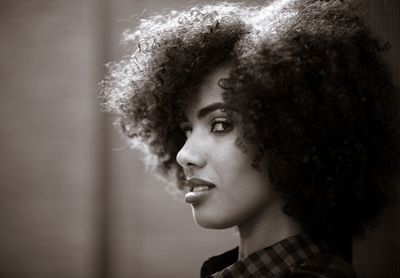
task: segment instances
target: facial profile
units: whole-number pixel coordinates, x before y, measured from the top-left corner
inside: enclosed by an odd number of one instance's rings
[[[103,107],[115,116],[115,122],[124,134],[130,138],[133,146],[142,149],[147,156],[146,164],[165,180],[187,190],[186,201],[191,204],[194,219],[200,226],[219,229],[238,226],[241,237],[245,239],[251,223],[257,223],[260,233],[258,239],[266,239],[266,235],[287,237],[295,232],[304,232],[314,239],[326,241],[333,252],[348,258],[347,242],[349,237],[361,233],[384,206],[391,202],[396,177],[400,167],[399,116],[399,93],[392,81],[390,70],[381,55],[385,49],[361,19],[357,0],[341,1],[337,0],[323,1],[276,0],[260,6],[253,6],[243,3],[220,3],[196,6],[188,10],[168,12],[164,15],[141,19],[139,26],[125,33],[124,41],[132,46],[133,52],[122,60],[108,65],[110,72],[102,83]],[[256,246],[268,246],[272,239]],[[289,228],[283,233],[283,227]]]
[[[192,191],[186,194],[186,201],[192,204],[193,215],[195,220],[200,226],[219,229],[231,227],[261,216],[266,213],[275,210],[280,210],[280,200],[277,193],[273,188],[265,170],[261,171],[254,168],[251,163],[253,158],[251,148],[246,152],[234,142],[240,134],[240,115],[234,111],[228,111],[230,107],[224,107],[222,96],[223,90],[218,84],[218,80],[227,77],[229,68],[225,66],[220,66],[213,71],[205,78],[200,87],[196,103],[187,113],[187,122],[181,123],[181,128],[185,131],[187,138],[185,143],[177,155],[177,162],[182,166]]]

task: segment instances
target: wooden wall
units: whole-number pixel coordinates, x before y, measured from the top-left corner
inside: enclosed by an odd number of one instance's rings
[[[234,230],[218,231],[201,229],[192,222],[190,208],[179,198],[168,192],[164,185],[146,172],[137,152],[131,150],[99,110],[97,102],[97,84],[103,73],[102,64],[123,55],[118,41],[122,30],[133,25],[131,16],[144,12],[149,15],[166,7],[178,8],[186,5],[188,1],[180,0],[161,1],[127,0],[0,0],[0,235],[0,277],[33,277],[112,278],[139,277],[198,277],[200,264],[207,257],[226,250],[237,243]],[[382,216],[381,224],[368,232],[366,237],[355,240],[353,252],[355,267],[361,277],[389,277],[400,272],[400,236],[399,209],[392,209]],[[399,2],[395,0],[388,1],[364,0],[370,12],[367,19],[376,31],[393,45],[387,59],[393,66],[398,85],[400,79]]]

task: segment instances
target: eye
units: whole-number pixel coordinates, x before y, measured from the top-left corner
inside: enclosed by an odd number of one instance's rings
[[[218,118],[214,120],[211,125],[211,132],[216,133],[226,133],[230,132],[233,128],[233,123],[229,120],[225,118]]]

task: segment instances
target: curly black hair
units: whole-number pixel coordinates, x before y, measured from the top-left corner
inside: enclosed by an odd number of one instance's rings
[[[360,3],[354,0],[278,0],[263,6],[251,6],[223,3],[199,6],[181,12],[173,11],[140,20],[137,29],[125,31],[124,40],[133,52],[119,62],[108,64],[109,73],[101,85],[102,106],[112,113],[125,134],[135,142],[145,146],[158,172],[170,177],[175,175],[178,186],[182,186],[183,172],[175,160],[176,155],[185,142],[185,136],[179,125],[183,118],[184,108],[195,98],[197,89],[205,75],[222,63],[230,62],[230,76],[219,83],[224,90],[223,101],[241,111],[243,118],[242,134],[237,142],[243,148],[250,144],[257,146],[258,153],[254,159],[254,168],[265,154],[269,161],[268,173],[276,189],[280,191],[286,202],[285,213],[298,220],[313,237],[326,240],[334,245],[335,240],[359,233],[394,195],[394,176],[400,172],[399,121],[399,93],[393,83],[390,71],[380,54],[388,48],[377,39],[362,21]]]

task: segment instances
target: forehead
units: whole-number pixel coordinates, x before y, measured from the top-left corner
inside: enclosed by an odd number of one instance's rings
[[[216,68],[209,73],[200,84],[200,86],[197,95],[192,104],[187,108],[186,115],[190,117],[197,113],[200,109],[209,105],[213,103],[222,103],[223,101],[222,94],[225,90],[218,85],[220,79],[229,77],[229,72],[230,68],[226,65],[224,65]]]

